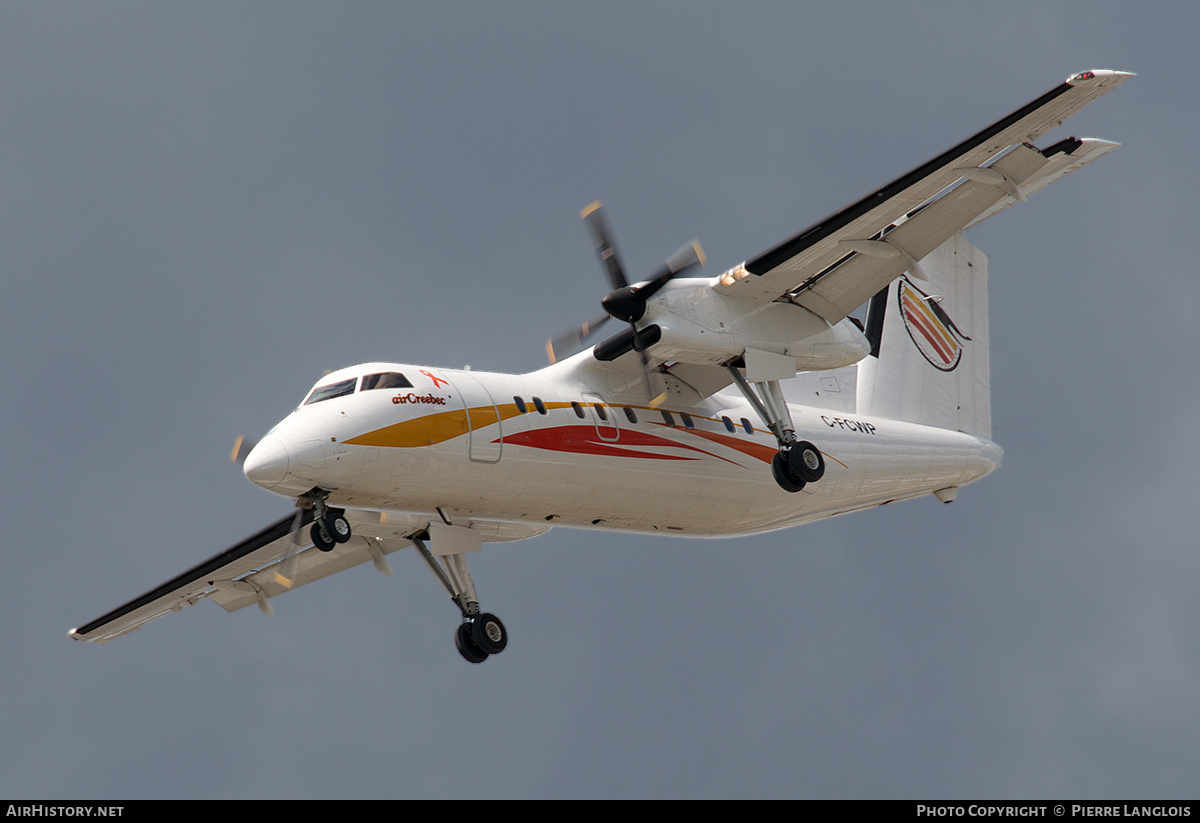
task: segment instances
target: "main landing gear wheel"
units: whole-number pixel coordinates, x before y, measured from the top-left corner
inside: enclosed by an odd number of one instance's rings
[[[799,441],[791,445],[788,451],[788,463],[792,475],[805,483],[817,482],[823,475],[825,466],[822,454],[813,444],[807,441]]]
[[[471,625],[471,637],[478,648],[489,654],[497,654],[505,649],[508,639],[507,632],[502,622],[495,615],[484,613],[476,617]]]
[[[473,632],[473,624],[464,622],[460,624],[455,633],[455,644],[462,657],[470,663],[481,663],[489,657],[489,653],[480,648],[475,642],[472,636]]]
[[[776,453],[771,462],[773,476],[779,486],[788,492],[794,493],[802,490],[806,485],[805,481],[796,476],[791,467],[789,453],[781,451]]]

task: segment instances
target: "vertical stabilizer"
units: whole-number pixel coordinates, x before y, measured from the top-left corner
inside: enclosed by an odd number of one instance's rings
[[[952,237],[919,262],[920,273],[929,280],[923,281],[908,272],[871,300],[866,326],[873,353],[858,364],[857,404],[861,414],[902,420],[966,433],[987,439],[991,438],[991,423],[986,256],[959,234]]]

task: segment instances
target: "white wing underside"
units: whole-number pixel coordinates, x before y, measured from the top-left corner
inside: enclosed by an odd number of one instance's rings
[[[757,302],[792,300],[832,323],[840,321],[907,270],[920,277],[918,261],[953,236],[1118,147],[1117,143],[1089,138],[1064,140],[1040,151],[1030,144],[1132,75],[1125,72],[1098,70],[1078,75],[939,156],[721,276],[714,288],[724,294]]]
[[[371,561],[382,571],[391,573],[384,556],[412,545],[408,538],[429,528],[430,516],[349,510],[344,513],[354,532],[349,542],[328,553],[317,550],[307,537],[311,516],[306,513],[297,545],[292,542],[294,517],[290,514],[243,541],[92,622],[69,632],[74,639],[101,643],[130,632],[159,617],[205,599],[212,600],[230,612],[255,604],[270,614],[269,599],[334,573]],[[528,538],[547,531],[549,527],[477,520],[470,525],[486,543]]]

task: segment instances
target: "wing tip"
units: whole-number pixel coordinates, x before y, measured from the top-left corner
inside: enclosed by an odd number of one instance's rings
[[[1110,69],[1093,69],[1070,75],[1065,82],[1071,86],[1114,80],[1118,83],[1137,75],[1132,72]]]

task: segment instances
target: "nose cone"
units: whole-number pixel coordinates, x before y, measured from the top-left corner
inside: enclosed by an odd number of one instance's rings
[[[256,484],[266,488],[271,488],[282,482],[288,473],[290,466],[289,454],[284,443],[276,437],[268,436],[258,443],[247,456],[243,465],[243,471],[247,478]]]

